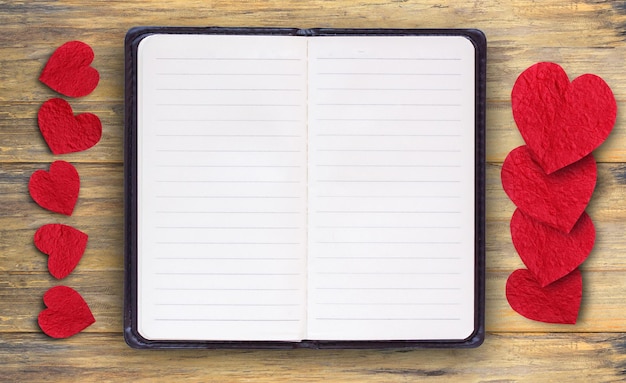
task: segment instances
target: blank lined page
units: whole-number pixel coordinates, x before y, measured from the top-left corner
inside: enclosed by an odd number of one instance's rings
[[[298,340],[302,338],[305,324],[306,188],[306,39],[282,36],[155,35],[144,39],[139,46],[138,107],[138,330],[143,337],[155,340]]]
[[[309,338],[337,340],[464,339],[472,334],[474,327],[474,46],[464,37],[421,36],[349,37],[311,37],[309,44],[309,307],[308,315]]]

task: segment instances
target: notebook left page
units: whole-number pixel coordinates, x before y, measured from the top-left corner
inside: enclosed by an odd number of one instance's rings
[[[287,36],[153,35],[141,41],[138,53],[138,330],[143,337],[153,340],[276,340],[292,341],[302,339],[306,323],[305,299],[306,219],[306,39]]]

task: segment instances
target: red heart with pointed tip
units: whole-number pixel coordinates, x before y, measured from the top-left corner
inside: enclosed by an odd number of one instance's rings
[[[539,283],[543,287],[563,277],[571,272],[584,262],[592,250],[595,240],[595,229],[592,221],[588,214],[584,213],[569,233],[564,233],[538,221],[523,213],[520,209],[516,209],[512,217],[510,225],[512,241],[520,257],[528,269]]]
[[[565,233],[569,233],[587,207],[595,187],[597,174],[596,163],[591,154],[571,165],[549,175],[544,172],[532,158],[526,146],[521,146],[511,151],[506,158],[502,167],[501,176],[502,185],[505,192],[520,210],[532,217]]]
[[[79,262],[83,255],[87,245],[88,235],[81,231],[69,226],[61,224],[48,224],[39,228],[34,235],[34,242],[36,247],[43,253],[48,255],[48,269],[51,275],[58,279],[64,278],[72,272]]]
[[[74,166],[67,162],[58,160],[53,162],[50,166],[49,172],[42,170],[37,170],[32,174],[28,185],[30,194],[34,201],[42,207],[51,211],[67,215],[71,215],[77,201],[80,187],[80,182],[78,173]]]
[[[41,107],[38,113],[38,122],[40,130],[46,142],[53,153],[57,155],[82,151],[90,148],[99,142],[102,134],[102,125],[100,120],[96,115],[89,113],[85,113],[74,116],[71,105],[65,100],[58,98],[54,98],[45,102]]]
[[[582,296],[582,277],[580,271],[576,269],[564,277],[545,287],[541,287],[537,281],[527,269],[518,269],[509,276],[506,285],[506,296],[511,308],[526,318],[547,323],[576,324]]]
[[[535,159],[546,173],[550,174],[587,156],[605,140],[613,128],[616,119],[617,105],[612,91],[602,78],[591,74],[585,74],[570,82],[566,73],[560,66],[554,63],[542,62],[530,67],[520,74],[513,87],[511,96],[513,117],[521,134]]]
[[[85,96],[92,92],[98,84],[99,80],[99,74],[97,70],[90,66],[94,58],[94,52],[90,46],[80,41],[71,41],[62,45],[56,49],[49,59],[40,76],[39,80],[57,92],[70,97],[80,97]]]
[[[80,294],[71,288],[66,286],[56,286],[48,290],[43,297],[43,302],[48,308],[41,311],[38,317],[38,322],[40,327],[44,333],[53,338],[66,338],[76,334],[94,323],[95,319],[89,307]]]

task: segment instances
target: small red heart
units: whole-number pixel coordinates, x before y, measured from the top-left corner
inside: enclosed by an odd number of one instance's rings
[[[34,201],[42,207],[51,211],[67,215],[71,215],[77,201],[80,187],[80,182],[78,173],[74,166],[67,162],[58,160],[53,162],[50,166],[49,172],[42,170],[37,170],[32,174],[28,185],[30,194]]]
[[[88,235],[81,231],[69,226],[61,224],[48,224],[39,228],[34,235],[34,242],[36,247],[43,253],[48,255],[48,269],[51,275],[58,279],[64,278],[72,272],[79,262],[82,257],[87,245]]]
[[[610,88],[600,77],[590,74],[585,74],[570,82],[566,73],[560,66],[554,63],[542,62],[529,67],[519,76],[514,85],[511,96],[513,117],[521,134],[535,159],[546,173],[550,174],[588,155],[607,138],[613,127],[616,119],[617,107],[614,96]]]
[[[557,229],[566,233],[570,232],[588,205],[595,187],[597,174],[596,163],[591,154],[569,166],[549,175],[542,170],[532,158],[526,146],[521,146],[511,151],[506,158],[502,167],[501,176],[502,185],[505,192],[520,210],[534,218]]]
[[[89,113],[85,113],[74,116],[71,105],[65,100],[58,98],[54,98],[45,102],[41,107],[38,113],[38,122],[40,130],[46,142],[54,154],[63,154],[81,151],[88,149],[97,144],[101,137],[102,133],[102,125],[100,120],[96,115]]]
[[[569,233],[564,233],[534,219],[524,213],[520,209],[516,209],[512,217],[510,225],[512,241],[523,262],[539,283],[543,287],[567,275],[585,261],[592,249],[595,241],[595,229],[592,221],[588,214],[584,213]]]
[[[506,296],[511,308],[523,316],[533,320],[550,323],[575,324],[582,299],[582,277],[580,271],[576,269],[564,277],[545,287],[541,287],[528,270],[524,269],[518,269],[509,276],[506,285]]]
[[[97,70],[90,66],[94,58],[94,52],[90,46],[80,41],[70,41],[57,48],[48,61],[41,74],[39,80],[57,92],[70,97],[82,97],[92,92],[98,84],[99,80],[99,74]]]
[[[38,323],[43,332],[49,336],[55,338],[66,338],[76,334],[94,323],[95,319],[88,305],[78,292],[67,286],[56,286],[49,289],[43,296],[43,302],[48,308],[41,311],[38,317]]]

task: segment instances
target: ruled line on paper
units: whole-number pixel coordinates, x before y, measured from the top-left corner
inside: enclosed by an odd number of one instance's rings
[[[345,290],[362,290],[367,291],[378,290],[382,291],[387,290],[424,290],[429,291],[444,290],[448,290],[455,291],[461,289],[457,287],[407,287],[403,286],[393,287],[361,287],[351,286],[349,287],[315,287],[316,290],[334,290],[338,291]]]
[[[414,137],[460,137],[460,134],[317,134],[318,137],[397,137],[401,138]],[[392,120],[395,121],[400,121],[398,120]],[[412,120],[406,120],[409,121],[414,121]],[[328,122],[330,119],[327,119]]]
[[[316,182],[323,183],[427,183],[431,184],[436,183],[458,183],[461,181],[453,180],[342,180],[338,179],[336,180],[316,180]]]
[[[266,103],[262,104],[256,103],[249,104],[235,103],[157,103],[156,106],[172,106],[195,107],[213,107],[211,106],[220,107],[297,107],[301,108],[303,106],[299,104],[285,103]]]
[[[216,319],[202,318],[155,318],[156,321],[160,321],[183,322],[300,322],[302,319],[251,319],[229,318]]]
[[[202,195],[185,195],[165,196],[161,196],[157,195],[156,198],[159,199],[299,199],[303,196],[244,196],[232,196],[224,195],[220,196]]]
[[[156,275],[174,275],[197,276],[298,276],[302,273],[240,273],[242,272],[236,273],[212,272],[157,272]]]
[[[216,119],[200,118],[195,119],[160,119],[157,121],[164,122],[291,122],[289,123],[299,122],[299,120],[293,119],[233,119]]]
[[[393,199],[397,198],[408,199],[440,199],[438,198],[447,199],[457,199],[462,197],[460,196],[448,196],[426,195],[395,195],[391,194],[389,195],[317,195],[316,198],[354,198],[377,199]]]
[[[296,291],[299,289],[293,288],[256,288],[258,287],[252,288],[221,288],[223,287],[215,288],[197,287],[191,288],[169,287],[157,287],[156,290],[165,291]]]
[[[288,58],[272,58],[250,57],[155,57],[154,60],[167,60],[190,61],[194,60],[211,61],[301,61],[304,59],[300,57]]]
[[[376,244],[391,245],[406,245],[421,244],[448,245],[453,244],[451,245],[461,244],[457,241],[317,241],[317,243],[322,244],[346,244],[350,245],[355,244],[372,245]]]
[[[156,75],[161,76],[302,76],[302,73],[214,73],[200,72],[196,73],[180,72],[157,72]]]
[[[213,91],[222,92],[226,91],[245,92],[300,92],[304,89],[294,88],[155,88],[155,91],[174,91],[178,92],[183,91]]]
[[[291,246],[300,245],[300,242],[244,242],[222,241],[221,242],[215,241],[159,241],[155,244],[162,245],[230,245],[234,246],[243,245],[249,246],[272,245],[270,246],[278,245],[282,245]]]
[[[379,260],[385,261],[388,260],[455,260],[462,259],[459,257],[454,257],[432,256],[370,256],[318,256],[317,259],[345,259],[350,260],[355,259],[364,260],[362,259]]]
[[[192,153],[301,153],[301,150],[234,150],[208,149],[156,149],[156,152],[161,153],[175,152]]]
[[[382,152],[397,152],[420,153],[459,153],[462,151],[459,149],[316,149],[317,152],[367,152],[371,153]]]
[[[331,272],[317,271],[317,274],[324,275],[406,275],[410,276],[419,275],[458,275],[462,274],[458,272],[405,272],[400,271],[392,272],[384,272],[380,271],[368,272]]]
[[[236,134],[238,135],[232,134],[156,134],[155,137],[193,137],[211,137],[234,138],[240,138],[244,137],[249,138],[253,137],[254,138],[265,138],[288,137],[292,138],[297,137],[303,137],[299,135],[289,134],[266,134],[262,135],[260,134],[252,135]]]
[[[320,213],[324,214],[328,213],[355,214],[368,214],[387,213],[391,214],[395,213],[402,214],[461,214],[461,211],[421,211],[417,210],[415,211],[393,210],[315,210],[316,213]]]
[[[462,166],[458,164],[448,165],[441,165],[437,164],[433,165],[419,164],[316,164],[313,166],[320,167],[361,167],[368,168],[366,167],[375,168],[459,168]]]
[[[340,102],[332,103],[320,102],[316,104],[319,106],[391,106],[395,107],[402,106],[411,106],[432,107],[436,106],[449,107],[458,107],[462,104],[454,103],[410,103],[386,103],[380,102],[376,103],[368,102]]]
[[[205,210],[201,211],[197,210],[189,211],[182,210],[174,211],[164,211],[160,210],[155,212],[158,214],[302,214],[302,211],[207,211]]]
[[[460,122],[460,119],[439,119],[417,118],[318,118],[315,120],[322,121],[361,121],[384,122]]]
[[[353,76],[461,76],[461,73],[433,73],[411,72],[316,72],[316,75],[323,75],[321,76],[330,75]]]
[[[294,184],[301,183],[298,181],[285,181],[263,180],[158,180],[154,182],[161,183],[253,183],[284,184]]]
[[[337,317],[317,317],[314,319],[322,321],[456,321],[461,320],[461,318],[455,317],[418,317],[400,318],[396,317],[374,318],[352,317],[347,318]]]
[[[302,168],[302,165],[254,165],[250,164],[238,165],[213,164],[211,165],[185,164],[181,165],[171,164],[157,164],[156,167],[161,168]]]
[[[435,92],[444,92],[461,91],[461,88],[373,88],[357,87],[349,88],[329,87],[324,88],[317,88],[318,90],[323,91],[404,91],[412,91]]]
[[[193,229],[206,230],[297,230],[302,229],[302,227],[296,226],[291,227],[287,226],[283,227],[254,226],[249,227],[239,226],[158,226],[158,225],[154,227],[157,229],[165,229],[169,230],[174,229],[189,230]]]
[[[301,306],[301,303],[265,303],[251,302],[236,304],[238,303],[187,303],[173,302],[171,303],[157,303],[154,305],[161,306],[203,306],[226,307],[283,307],[294,307]]]
[[[364,226],[352,225],[344,226],[330,225],[325,226],[319,225],[315,228],[324,229],[378,229],[390,229],[394,230],[399,229],[419,229],[421,230],[426,229],[435,230],[448,229],[452,229],[456,230],[462,228],[459,226]]]
[[[408,306],[458,306],[462,303],[456,302],[410,302],[392,303],[384,301],[376,302],[356,302],[352,301],[350,302],[316,302],[316,304],[322,305],[326,305],[333,306],[331,305],[350,306]]]
[[[301,258],[293,257],[239,257],[235,256],[229,257],[218,257],[214,256],[196,257],[188,257],[184,256],[182,257],[155,257],[156,260],[163,260],[167,261],[172,260],[223,260],[248,261],[252,260],[257,261],[284,261],[282,260],[291,261],[297,261]]]
[[[463,59],[456,57],[450,57],[446,58],[436,57],[397,57],[390,57],[386,56],[370,57],[346,56],[343,57],[339,56],[319,56],[312,58],[315,60],[358,60],[393,61],[459,61]]]

